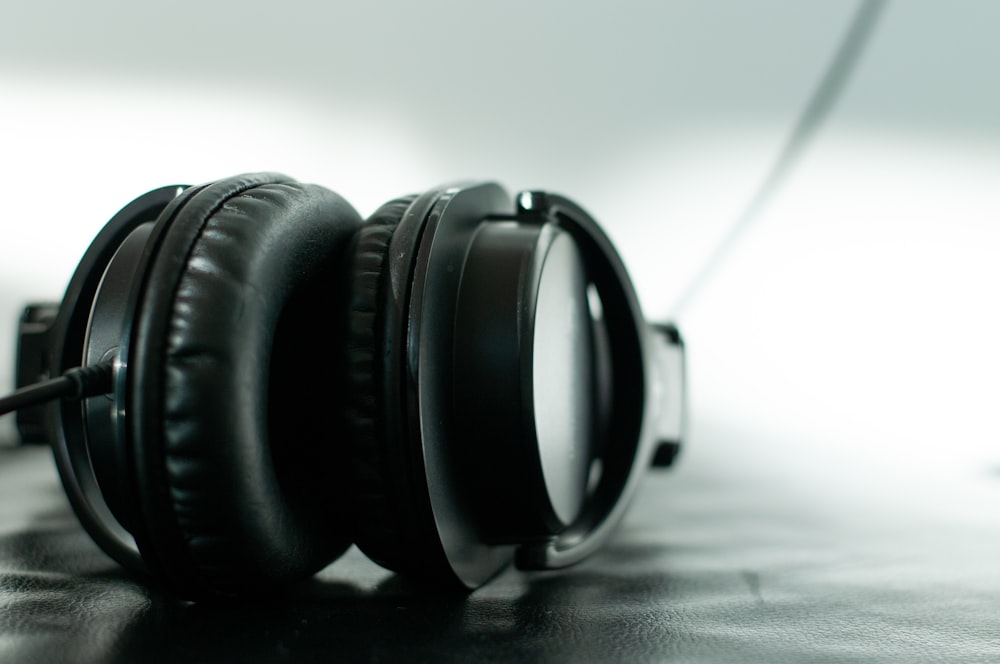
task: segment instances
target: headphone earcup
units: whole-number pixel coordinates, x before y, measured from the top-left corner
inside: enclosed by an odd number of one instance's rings
[[[361,220],[348,203],[331,191],[272,174],[253,174],[217,181],[197,191],[178,206],[164,210],[137,300],[127,386],[128,437],[134,469],[134,488],[144,518],[133,534],[149,568],[181,596],[230,595],[268,590],[318,571],[350,545],[342,492],[345,484],[342,352],[346,306],[344,271],[351,239]]]
[[[349,416],[352,431],[351,464],[353,471],[355,506],[354,540],[357,545],[368,557],[386,568],[400,572],[414,571],[419,563],[406,554],[413,549],[408,545],[415,525],[405,512],[411,490],[411,475],[408,470],[409,452],[396,415],[384,407],[383,391],[396,388],[387,384],[385,363],[388,326],[392,324],[387,309],[387,259],[393,234],[417,195],[395,199],[380,207],[364,224],[359,232],[352,263],[348,373],[352,394]]]

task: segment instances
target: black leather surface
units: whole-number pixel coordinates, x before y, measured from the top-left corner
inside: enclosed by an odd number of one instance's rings
[[[125,575],[90,542],[70,513],[45,448],[0,451],[0,661],[449,661],[968,662],[1000,662],[1000,531],[995,518],[1000,481],[990,472],[973,473],[956,485],[945,479],[920,486],[891,484],[889,478],[803,452],[778,458],[768,440],[736,429],[711,428],[696,421],[698,447],[689,447],[676,470],[648,477],[625,523],[605,550],[575,569],[557,573],[525,574],[512,570],[470,595],[450,595],[408,585],[367,561],[355,550],[285,598],[229,605],[192,604],[173,601]]]

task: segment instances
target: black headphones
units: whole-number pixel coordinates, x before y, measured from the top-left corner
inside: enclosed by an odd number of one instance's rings
[[[565,197],[526,191],[512,199],[495,183],[448,186],[386,203],[365,223],[346,201],[330,190],[267,173],[238,176],[195,187],[167,187],[147,193],[120,210],[88,248],[58,308],[30,307],[22,320],[18,381],[22,385],[84,365],[110,368],[109,393],[20,411],[21,435],[50,442],[69,499],[85,529],[108,555],[131,570],[150,574],[175,594],[188,599],[261,593],[316,573],[354,543],[371,559],[392,570],[476,588],[514,560],[521,569],[557,569],[580,561],[609,539],[648,464],[669,465],[679,448],[684,411],[683,346],[675,327],[647,325],[622,261],[594,219]]]

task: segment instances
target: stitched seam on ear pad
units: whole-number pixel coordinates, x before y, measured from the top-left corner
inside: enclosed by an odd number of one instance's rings
[[[417,561],[407,557],[409,549],[402,509],[402,496],[407,495],[409,478],[391,474],[390,467],[406,465],[404,441],[389,440],[386,431],[387,422],[394,416],[384,412],[381,396],[386,374],[386,289],[388,285],[387,257],[392,236],[416,195],[393,200],[379,208],[364,225],[359,233],[352,271],[352,295],[348,352],[348,363],[352,392],[350,418],[352,425],[352,462],[356,508],[355,540],[358,547],[370,558],[384,567],[400,572],[413,571]],[[398,361],[399,357],[389,356],[389,361]]]
[[[162,354],[162,366],[146,379],[159,381],[159,404],[153,404],[151,417],[162,416],[157,445],[146,464],[155,508],[146,516],[158,561],[177,590],[186,595],[252,592],[315,572],[346,548],[345,528],[329,523],[305,533],[302,524],[316,524],[315,512],[327,514],[327,505],[292,504],[273,464],[271,430],[268,423],[270,356],[278,329],[297,290],[329,277],[329,261],[339,262],[360,219],[344,200],[320,188],[272,178],[222,193],[191,210],[181,210],[174,221],[181,233],[195,233],[188,247],[169,246],[185,251],[180,268],[167,265],[165,276],[173,282],[151,296],[166,318],[146,341],[150,351]],[[330,418],[331,433],[318,440],[315,410],[331,411],[330,400],[309,406],[295,432],[305,431],[310,443],[331,445],[336,442],[336,418]],[[319,310],[338,308],[336,298],[311,303]],[[312,455],[316,448],[297,445],[296,451]],[[158,425],[147,420],[145,432]],[[326,322],[317,321],[317,329],[324,330]]]

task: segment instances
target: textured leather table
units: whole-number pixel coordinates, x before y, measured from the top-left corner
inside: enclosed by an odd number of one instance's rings
[[[281,599],[231,605],[201,605],[173,602],[123,573],[90,542],[69,511],[46,448],[9,449],[0,455],[0,661],[575,661],[719,661],[723,662],[1000,661],[1000,530],[993,519],[1000,482],[988,471],[953,489],[948,503],[931,494],[947,486],[888,486],[874,473],[861,473],[802,454],[778,464],[718,441],[754,442],[741,432],[701,426],[696,438],[702,441],[675,471],[648,476],[631,512],[609,548],[570,572],[528,575],[511,570],[471,595],[450,595],[411,584],[378,569],[354,550],[309,583]]]

